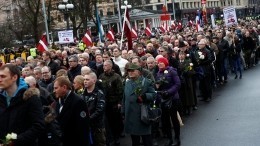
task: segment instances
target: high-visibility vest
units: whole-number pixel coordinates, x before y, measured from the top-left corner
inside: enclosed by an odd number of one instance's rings
[[[37,56],[36,49],[37,48],[31,48],[30,51],[30,56],[35,57]]]
[[[84,49],[84,43],[79,43],[78,46],[80,50],[84,51],[85,47]]]

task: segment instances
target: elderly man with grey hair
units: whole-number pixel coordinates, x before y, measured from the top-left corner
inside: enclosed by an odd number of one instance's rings
[[[27,84],[28,84],[30,88],[35,88],[39,89],[40,93],[40,97],[42,105],[46,105],[46,106],[50,105],[53,101],[53,100],[50,95],[49,91],[48,91],[44,88],[38,85],[36,80],[33,76],[29,76],[24,79]]]
[[[74,79],[77,75],[81,75],[81,70],[82,66],[78,63],[79,61],[79,59],[77,55],[71,55],[68,60],[69,64],[68,76],[70,80],[71,81],[75,80]]]

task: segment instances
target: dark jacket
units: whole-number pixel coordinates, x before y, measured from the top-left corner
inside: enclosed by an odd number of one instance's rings
[[[99,89],[96,87],[93,91],[92,93],[88,93],[87,90],[85,90],[83,96],[82,96],[84,101],[86,102],[88,109],[90,117],[90,122],[91,128],[104,128],[104,124],[105,106],[105,96],[103,92]]]
[[[220,40],[218,40],[220,41],[216,44],[219,50],[219,54],[217,56],[217,61],[222,61],[223,59],[228,57],[229,49],[229,45],[228,41],[227,41],[224,39]]]
[[[80,65],[75,66],[77,67],[71,68],[68,72],[68,76],[71,82],[72,80],[73,82],[74,78],[78,75],[81,75],[81,70],[82,66]]]
[[[52,83],[55,79],[55,76],[50,76],[52,77],[48,80],[41,79],[38,83],[39,86],[44,88],[47,89],[47,86]]]
[[[250,51],[252,52],[255,48],[255,42],[251,36],[247,37],[244,37],[243,40],[244,43],[243,46],[245,50]]]
[[[26,95],[24,96],[25,91],[27,90],[27,86],[23,80],[20,80],[20,84],[17,91],[18,91],[16,95],[11,99],[10,104],[9,106],[8,106],[5,94],[4,92],[1,92],[0,97],[0,139],[4,139],[7,134],[12,132],[17,134],[17,140],[14,141],[14,146],[37,146],[37,142],[36,141],[42,133],[44,129],[45,125],[44,123],[44,119],[41,102],[39,97],[35,95],[31,96]]]
[[[102,73],[99,78],[102,84],[103,89],[104,87],[104,91],[106,98],[106,103],[109,104],[113,104],[118,105],[116,104],[121,103],[122,98],[123,94],[123,87],[122,80],[120,76],[121,75],[119,75],[113,71],[109,72],[111,73]]]
[[[56,75],[56,73],[60,68],[59,64],[52,60],[51,60],[49,64],[48,65],[49,68],[50,66],[51,72],[52,75]]]
[[[165,70],[161,71],[158,72],[156,78],[156,82],[160,84],[160,88],[159,86],[158,90],[164,92],[162,91],[167,91],[169,94],[169,98],[175,99],[179,99],[178,89],[179,91],[181,84],[181,83],[177,72],[175,68],[168,66]],[[163,99],[168,97],[162,97],[159,93],[159,98]]]
[[[58,114],[57,119],[60,125],[62,133],[63,133],[62,138],[63,146],[73,146],[71,145],[80,146],[89,146],[89,117],[88,110],[87,106],[82,98],[75,93],[74,92],[70,92],[68,96],[66,98],[63,104],[63,107],[60,113],[59,112],[61,105],[59,104],[56,105],[56,113]]]
[[[112,58],[111,60],[113,64],[112,68],[115,72],[116,73],[120,75],[122,78],[122,76],[119,66],[113,62]],[[97,67],[97,77],[98,77],[104,72],[103,65],[103,64]]]

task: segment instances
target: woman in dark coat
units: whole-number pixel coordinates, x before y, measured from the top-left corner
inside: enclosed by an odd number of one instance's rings
[[[181,85],[179,77],[176,70],[172,67],[169,66],[169,61],[165,58],[163,57],[158,59],[158,63],[159,71],[157,74],[156,81],[156,87],[158,91],[158,95],[161,100],[162,115],[161,117],[163,129],[167,136],[168,140],[166,146],[173,146],[171,145],[179,146],[180,144],[180,124],[177,117],[177,113],[178,107],[180,103],[178,91],[179,90]],[[173,144],[172,134],[171,129],[171,121],[173,124],[174,130],[176,143]]]

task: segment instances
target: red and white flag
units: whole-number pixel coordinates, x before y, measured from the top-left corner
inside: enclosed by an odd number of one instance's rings
[[[160,28],[160,30],[164,33],[169,31],[169,28],[167,22],[168,21],[164,22],[163,23]]]
[[[113,29],[111,28],[106,35],[107,39],[111,41],[114,41],[115,40],[114,33]]]
[[[136,30],[134,29],[136,28],[132,28],[131,34],[132,38],[138,38],[138,35]]]
[[[179,30],[183,29],[182,28],[182,24],[183,23],[179,22],[177,28]]]
[[[152,34],[151,29],[150,30],[150,26],[151,25],[147,24],[145,29],[145,33],[149,38]]]
[[[171,21],[172,25],[171,23],[171,29],[174,30],[176,29],[176,26],[175,21]]]
[[[38,46],[37,44],[37,49],[41,52],[48,51],[48,45],[46,33],[44,33],[39,41]]]
[[[90,30],[87,30],[87,31],[83,37],[82,39],[83,43],[85,43],[87,47],[90,46],[92,46],[93,45],[91,37],[91,33]]]
[[[193,21],[191,19],[188,24],[188,26],[192,27],[193,25]]]
[[[127,6],[126,8],[126,12],[124,18],[124,24],[123,22],[124,26],[124,31],[126,38],[127,36],[128,46],[128,50],[132,50],[132,45],[133,47],[132,40],[132,36],[131,31],[132,33],[131,29],[132,31],[131,26],[129,12]]]
[[[162,33],[165,33],[166,31],[166,27],[165,29],[164,23],[159,27],[161,28],[159,28]]]

